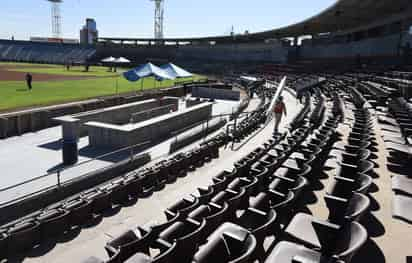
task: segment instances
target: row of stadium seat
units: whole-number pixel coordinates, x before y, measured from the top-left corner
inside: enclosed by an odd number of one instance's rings
[[[27,42],[22,42],[0,41],[0,60],[4,61],[23,62],[49,63],[56,64],[63,64],[73,62],[81,62],[82,63],[93,57],[97,50],[94,47],[86,46],[62,44],[43,43]]]
[[[189,171],[193,171],[212,159],[219,158],[219,149],[234,138],[222,132],[188,152],[180,153],[166,160],[162,160],[150,167],[141,169],[119,177],[103,184],[83,192],[24,217],[0,227],[0,258],[17,254],[29,250],[39,244],[69,231],[74,227],[79,227],[92,219],[99,219],[102,214],[116,206],[126,204],[132,199],[149,197],[153,192],[162,190],[166,184],[172,184],[180,177],[185,177]],[[248,122],[241,122],[237,126],[238,135],[243,138],[249,133],[258,128],[262,121],[264,112],[260,110],[249,116]]]
[[[358,222],[368,210],[370,202],[364,191],[358,192],[354,182],[359,176],[367,174],[371,169],[365,170],[363,163],[368,161],[359,161],[358,156],[364,159],[370,158],[370,154],[365,154],[366,149],[362,147],[360,142],[356,148],[348,145],[359,139],[359,133],[363,136],[361,141],[367,141],[371,140],[368,133],[371,123],[370,117],[367,112],[362,110],[359,112],[355,111],[355,120],[352,128],[357,130],[360,126],[366,131],[355,134],[351,133],[347,139],[348,144],[344,144],[349,148],[344,148],[337,157],[338,161],[337,174],[328,192],[324,198],[329,211],[329,215],[327,220],[321,220],[307,213],[300,213],[295,216],[285,230],[285,239],[288,241],[283,241],[277,244],[266,262],[350,262],[353,256],[364,244],[368,237],[366,229]],[[350,170],[345,169],[345,167],[351,166]],[[349,153],[346,149],[351,149]]]
[[[194,262],[209,262],[213,259],[222,262],[248,262],[252,258],[261,258],[264,238],[271,234],[281,220],[299,199],[300,194],[307,184],[306,176],[310,174],[315,157],[309,149],[316,146],[316,153],[322,152],[321,148],[313,141],[295,157],[290,158],[293,153],[297,154],[297,150],[305,139],[310,130],[311,124],[307,124],[293,132],[290,136],[276,136],[234,164],[234,171],[225,171],[213,178],[213,184],[206,190],[202,190],[203,194],[195,199],[184,199],[171,206],[165,212],[168,221],[160,225],[153,226],[149,229],[130,230],[109,242],[106,247],[110,258],[109,262],[176,262],[191,262],[192,258]],[[152,247],[160,249],[160,254],[154,255],[149,252]],[[96,258],[92,257],[85,262],[103,262]],[[226,252],[221,245],[231,243],[226,249],[234,249]],[[273,173],[280,169],[284,170],[283,176]],[[134,236],[134,241],[129,240],[124,236]],[[243,214],[239,216],[239,210],[245,210]],[[196,252],[200,243],[204,245]],[[254,202],[250,197],[256,197]],[[215,232],[212,231],[221,225]]]

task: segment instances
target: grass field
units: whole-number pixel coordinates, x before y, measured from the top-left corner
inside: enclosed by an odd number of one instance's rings
[[[90,72],[84,72],[84,67],[73,67],[68,72],[63,66],[49,65],[40,65],[21,63],[0,63],[0,67],[12,71],[49,74],[54,75],[75,77],[79,75],[79,79],[71,80],[37,81],[34,74],[33,89],[28,92],[25,81],[0,81],[0,111],[34,106],[47,105],[86,99],[101,96],[137,91],[141,91],[141,82],[129,82],[120,75],[122,69],[117,73],[107,72],[107,67],[90,67]],[[143,83],[143,90],[158,88],[170,87],[174,85],[174,81],[168,80],[160,82],[156,81],[152,78],[146,78]],[[193,78],[183,79],[179,79],[178,82],[202,79],[204,77],[198,76],[194,76]]]

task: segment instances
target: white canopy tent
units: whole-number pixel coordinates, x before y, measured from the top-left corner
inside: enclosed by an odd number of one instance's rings
[[[114,61],[114,63],[120,64],[124,64],[132,62],[128,59],[123,57],[118,57],[120,58],[116,58]]]
[[[113,63],[116,59],[114,57],[110,56],[110,57],[105,58],[101,60],[101,62],[106,63]]]
[[[164,70],[167,74],[174,77],[175,78],[185,78],[192,77],[193,75],[193,74],[176,65],[172,63],[167,63],[169,64],[162,65],[160,68]]]

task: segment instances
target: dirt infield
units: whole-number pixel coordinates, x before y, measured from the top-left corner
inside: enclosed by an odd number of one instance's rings
[[[61,75],[55,74],[35,73],[31,73],[33,77],[33,81],[48,81],[69,80],[80,80],[97,78],[98,77],[86,76],[75,76]],[[13,71],[12,67],[13,68],[17,68],[19,67],[4,66],[0,65],[0,81],[24,81],[25,79],[25,72]]]

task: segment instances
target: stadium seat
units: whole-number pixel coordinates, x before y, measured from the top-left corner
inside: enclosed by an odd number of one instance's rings
[[[192,211],[197,208],[200,204],[199,199],[196,197],[191,198],[193,199],[184,198],[181,200],[172,205],[165,210],[165,214],[167,219],[170,220],[174,218],[178,215],[180,219],[184,218]]]
[[[366,241],[368,237],[367,231],[365,229],[362,225],[356,222],[351,222],[341,226],[316,219],[311,215],[300,213],[293,218],[292,221],[285,231],[290,239],[307,247],[316,249],[320,249],[321,253],[327,255],[335,255],[346,262],[352,257],[353,253],[357,251]]]
[[[207,263],[211,262],[220,263],[243,263],[250,262],[257,244],[256,239],[249,231],[239,226],[229,223],[225,223],[209,236],[206,244],[200,248],[198,252],[194,256],[192,262],[195,263]]]
[[[40,227],[43,239],[44,240],[51,237],[60,235],[67,231],[71,228],[70,222],[69,211],[60,209],[53,209],[45,211],[36,218],[39,223],[40,223]]]
[[[203,236],[202,240],[205,240],[207,236],[208,236],[219,226],[227,219],[230,217],[228,206],[229,207],[228,203],[223,203],[223,205],[219,205],[214,203],[208,203],[210,204],[200,206],[193,211],[187,216],[190,218],[197,220],[197,221],[206,220],[206,225],[203,231]]]
[[[148,231],[140,228],[133,230],[128,230],[116,237],[111,240],[106,244],[105,249],[109,256],[111,258],[115,257],[119,259],[119,262],[123,262],[129,258],[133,255],[138,252],[148,252],[147,249],[148,248],[152,238],[152,234],[151,230]]]
[[[259,259],[263,258],[264,254],[264,250],[263,243],[266,237],[274,234],[272,230],[278,228],[276,219],[277,217],[276,212],[272,209],[267,212],[262,211],[254,208],[248,208],[240,217],[235,220],[236,224],[250,231],[254,236],[256,238],[257,246],[255,250],[255,258]]]
[[[70,225],[75,226],[79,226],[86,222],[92,215],[92,202],[91,200],[87,200],[77,197],[78,198],[65,202],[61,207],[65,210],[70,211],[69,218]]]
[[[180,262],[190,262],[191,258],[197,250],[200,244],[203,232],[205,228],[206,224],[206,220],[204,219],[199,222],[195,220],[190,218],[186,218],[185,220],[176,222],[163,231],[159,234],[159,238],[170,243],[176,242],[175,252],[176,258]]]
[[[41,232],[40,223],[33,220],[26,220],[28,221],[23,221],[19,223],[8,229],[7,236],[8,234],[8,253],[13,254],[21,252],[26,251],[33,248],[33,247],[41,242],[41,236],[42,238]]]

